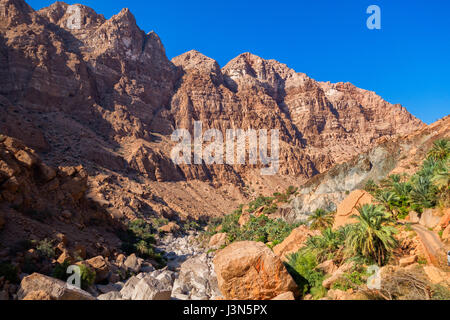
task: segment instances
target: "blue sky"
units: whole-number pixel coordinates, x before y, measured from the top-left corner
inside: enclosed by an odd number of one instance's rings
[[[429,124],[450,113],[450,25],[448,18],[450,11],[450,1],[442,0],[415,1],[399,0],[350,0],[340,1],[332,0],[258,1],[232,0],[220,2],[216,1],[154,1],[81,0],[66,2],[71,4],[81,3],[90,7],[108,18],[120,11],[122,7],[128,7],[135,16],[140,28],[147,32],[153,30],[162,38],[169,59],[191,49],[195,49],[218,61],[221,66],[242,52],[250,52],[267,59],[275,59],[319,81],[350,82],[362,88],[374,91],[391,103],[401,103],[414,115]],[[381,9],[381,30],[370,30],[366,28],[367,6],[377,4]],[[27,0],[35,10],[50,5],[53,1]]]

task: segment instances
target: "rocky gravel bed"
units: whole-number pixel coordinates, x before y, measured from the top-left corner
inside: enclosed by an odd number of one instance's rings
[[[214,254],[213,252],[207,252],[208,248],[203,247],[198,240],[198,234],[191,232],[190,234],[181,236],[174,236],[170,234],[160,239],[155,249],[156,252],[164,252],[163,256],[167,261],[167,265],[164,269],[156,270],[149,266],[147,262],[137,260],[128,263],[136,270],[135,275],[123,282],[105,285],[97,285],[95,295],[101,300],[207,300],[220,298],[221,294],[218,288],[216,275],[212,261]]]

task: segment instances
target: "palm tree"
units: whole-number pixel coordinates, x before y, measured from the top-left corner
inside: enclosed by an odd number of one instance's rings
[[[357,207],[360,216],[354,215],[353,217],[357,219],[358,223],[354,224],[352,229],[347,238],[347,245],[354,253],[359,254],[365,257],[374,259],[380,266],[386,261],[389,254],[397,245],[397,241],[394,237],[396,230],[394,227],[385,224],[390,220],[382,207],[369,204],[365,204],[365,205]]]
[[[441,191],[443,191],[447,190],[450,186],[450,173],[448,169],[448,165],[446,164],[445,164],[437,170],[431,180],[436,187]],[[449,161],[446,162],[450,162],[450,159]]]
[[[436,141],[435,141],[433,146],[431,150],[430,151],[429,150],[428,157],[433,159],[437,161],[438,160],[443,160],[450,156],[450,141],[447,139],[441,139]]]
[[[438,196],[440,204],[444,206],[450,206],[450,173],[448,169],[450,162],[450,157],[446,162],[442,162],[440,166],[436,171],[431,179],[431,181],[436,189],[438,190]]]
[[[401,181],[401,176],[398,174],[393,174],[386,178],[381,181],[382,188],[383,187],[392,187],[394,184],[402,182]]]
[[[370,193],[376,192],[378,187],[374,181],[373,179],[369,179],[366,184],[364,188],[364,190]]]
[[[135,245],[136,251],[138,255],[144,257],[148,255],[149,255],[149,251],[151,251],[151,250],[147,244],[144,240],[141,240]]]
[[[431,177],[437,169],[441,166],[442,162],[440,161],[438,161],[433,158],[428,158],[423,161],[423,162],[421,170],[416,173],[416,175],[422,176],[425,177]]]
[[[376,195],[376,199],[383,205],[384,205],[387,210],[393,215],[395,215],[393,210],[400,200],[399,196],[393,192],[388,190],[381,190],[383,191],[377,193]]]
[[[323,230],[329,227],[331,227],[334,221],[333,212],[329,212],[325,210],[321,209],[316,209],[314,213],[309,217],[308,216],[308,221],[310,224],[311,229]]]
[[[341,247],[344,242],[340,230],[335,232],[331,228],[327,228],[323,230],[321,235],[309,237],[305,244],[304,251],[309,252],[313,252],[316,256],[318,262],[322,262],[329,259],[333,256],[333,260],[337,260],[340,257]]]
[[[413,181],[413,187],[410,194],[411,202],[420,208],[430,208],[434,206],[436,201],[436,191],[433,186],[431,182],[429,177],[417,176]]]

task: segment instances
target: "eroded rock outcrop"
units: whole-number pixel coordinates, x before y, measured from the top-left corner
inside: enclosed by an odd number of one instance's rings
[[[307,239],[311,236],[320,235],[320,232],[316,230],[310,230],[307,226],[302,225],[292,231],[290,235],[280,243],[273,247],[273,252],[278,256],[279,256],[282,261],[288,260],[289,255],[294,253],[304,246]]]
[[[216,272],[219,287],[221,292],[226,299],[261,300],[274,298],[283,293],[291,291],[297,296],[300,294],[297,286],[279,258],[264,244],[259,242],[243,241],[241,242],[235,242],[218,252],[214,258],[214,268]]]
[[[349,224],[355,223],[358,221],[351,216],[359,215],[358,208],[366,204],[373,204],[374,200],[373,196],[367,192],[363,190],[356,190],[352,192],[338,205],[334,220],[333,229],[337,229],[342,226]]]
[[[21,282],[18,294],[18,299],[25,299],[23,298],[32,299],[43,298],[55,300],[96,300],[90,294],[73,286],[69,287],[68,284],[60,280],[48,277],[37,273],[36,273],[24,278]]]

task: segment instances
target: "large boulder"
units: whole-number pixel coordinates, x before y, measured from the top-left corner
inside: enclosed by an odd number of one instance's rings
[[[288,260],[288,256],[293,253],[297,252],[300,248],[304,246],[307,239],[311,236],[319,235],[321,232],[314,230],[310,230],[307,226],[302,225],[297,228],[293,230],[289,236],[282,242],[273,248],[273,252],[278,256],[279,256],[282,261]]]
[[[227,240],[227,233],[218,233],[214,235],[213,235],[210,240],[209,243],[209,247],[217,249],[225,245]]]
[[[151,276],[146,276],[137,283],[135,290],[131,298],[133,300],[170,300],[171,298],[172,287],[161,281]]]
[[[41,301],[48,300],[52,300],[52,298],[47,292],[40,290],[38,291],[33,291],[27,294],[22,300],[34,300]]]
[[[129,279],[125,285],[120,292],[122,298],[126,300],[170,300],[171,296],[172,288],[172,280],[168,281],[164,281],[163,273],[156,276],[153,274],[146,274],[142,273]]]
[[[161,232],[168,233],[172,233],[174,234],[180,231],[180,227],[174,222],[169,222],[169,223],[159,228],[160,233]]]
[[[203,254],[186,260],[181,266],[178,278],[175,281],[173,286],[172,297],[182,300],[201,300],[212,299],[221,296],[213,266],[209,260],[207,254]]]
[[[96,277],[95,282],[98,283],[103,281],[107,279],[110,273],[110,265],[108,261],[103,257],[102,256],[98,256],[96,257],[95,257],[85,261],[85,263],[89,266],[95,271],[96,275]]]
[[[333,260],[330,259],[323,262],[318,265],[317,265],[315,269],[321,271],[326,274],[332,274],[338,269]]]
[[[107,293],[99,295],[97,298],[99,300],[123,300],[121,293],[117,291],[112,291]]]
[[[244,241],[233,243],[217,253],[213,260],[220,290],[223,295],[226,299],[253,300],[269,300],[285,292],[291,291],[297,296],[299,293],[299,289],[281,261],[266,245],[260,242]]]
[[[129,255],[127,258],[124,262],[124,267],[128,270],[132,272],[137,273],[139,272],[144,261],[143,259],[138,257],[134,254]]]
[[[295,300],[294,294],[291,292],[287,292],[283,293],[279,295],[272,299],[270,300]]]
[[[333,226],[333,229],[337,229],[342,226],[356,222],[355,218],[351,218],[352,215],[359,215],[357,207],[361,206],[365,204],[370,204],[374,203],[374,199],[372,195],[367,192],[363,190],[354,190],[338,205]]]
[[[424,266],[423,268],[424,272],[430,281],[434,284],[443,284],[449,286],[450,286],[450,273],[440,269],[434,266]]]
[[[249,222],[251,218],[251,214],[250,213],[246,211],[242,211],[242,213],[238,221],[238,223],[241,227],[248,223]]]
[[[438,209],[425,209],[422,214],[421,214],[419,223],[425,227],[431,229],[435,228],[439,223],[440,222],[442,217]]]
[[[141,279],[136,276],[132,276],[134,277],[129,278],[122,289],[121,289],[120,293],[123,298],[124,299],[129,300],[133,297],[135,289],[137,285]]]
[[[445,229],[442,234],[442,240],[446,242],[450,242],[450,225],[448,225]]]
[[[443,211],[443,215],[440,220],[438,226],[442,229],[443,229],[447,228],[450,224],[450,208],[446,208],[444,212]]]
[[[60,280],[37,273],[33,273],[33,274],[22,279],[18,293],[18,298],[21,300],[28,296],[28,298],[31,296],[35,297],[39,295],[49,297],[53,300],[95,300],[95,298],[88,293],[82,290],[68,284]],[[32,295],[30,294],[33,292],[39,292]]]

